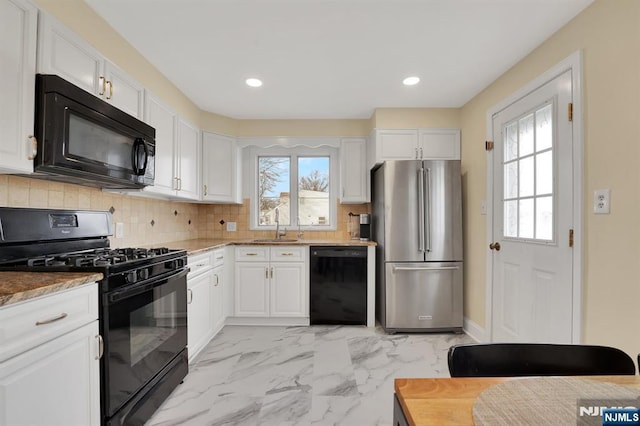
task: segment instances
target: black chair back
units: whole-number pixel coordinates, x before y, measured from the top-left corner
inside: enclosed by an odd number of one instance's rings
[[[497,343],[495,344],[469,344],[452,346],[448,353],[448,364],[451,377],[501,377],[524,376],[562,376],[585,375],[635,375],[635,365],[633,359],[621,350],[612,347],[585,345],[510,343]]]

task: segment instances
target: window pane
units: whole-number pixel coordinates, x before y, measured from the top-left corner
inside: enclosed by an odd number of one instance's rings
[[[518,195],[518,162],[513,162],[504,165],[504,199],[516,198]]]
[[[553,240],[553,199],[552,195],[547,197],[541,197],[536,199],[536,239]]]
[[[330,164],[329,157],[298,157],[298,174],[299,178],[298,189],[298,211],[301,225],[330,225],[329,181],[330,182],[329,176]]]
[[[517,158],[518,154],[517,124],[515,121],[513,124],[507,125],[505,129],[504,142],[504,160],[507,161]]]
[[[534,195],[534,157],[529,157],[519,161],[520,165],[519,176],[519,193],[520,197],[525,197]]]
[[[536,112],[536,151],[547,149],[552,147],[552,134],[553,136],[552,127],[552,105],[548,105]]]
[[[533,122],[534,124],[533,114],[530,114],[519,120],[519,156],[522,157],[527,155],[533,153],[534,147],[534,133]]]
[[[548,151],[544,153],[536,155],[536,195],[547,194],[553,194],[553,166],[552,162],[553,158],[553,151]]]
[[[514,237],[514,238],[518,236],[518,200],[508,201],[504,202],[504,236],[507,237]]]
[[[519,200],[519,238],[534,238],[534,209],[533,207],[534,203],[534,199],[528,199],[524,200]]]
[[[283,226],[288,226],[291,224],[290,219],[290,157],[266,157],[258,157],[258,169],[259,221],[259,225],[275,225],[276,215],[276,208],[279,216],[279,224]]]

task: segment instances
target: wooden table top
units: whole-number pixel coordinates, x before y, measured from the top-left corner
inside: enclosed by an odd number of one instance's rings
[[[433,378],[395,379],[395,391],[410,425],[473,425],[473,406],[476,399],[484,390],[496,384],[510,380],[527,379],[522,377],[519,378]],[[631,386],[640,390],[640,376],[585,376],[581,378]]]

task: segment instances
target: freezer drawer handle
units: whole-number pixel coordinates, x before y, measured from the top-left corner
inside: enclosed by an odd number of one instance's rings
[[[457,270],[461,268],[458,266],[435,267],[411,267],[393,266],[393,271],[417,271],[426,270],[424,271],[433,270],[433,271],[440,270]]]

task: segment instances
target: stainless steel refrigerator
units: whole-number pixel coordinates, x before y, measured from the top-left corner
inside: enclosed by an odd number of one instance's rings
[[[463,321],[463,250],[460,160],[408,160],[404,161],[387,161],[372,172],[372,237],[377,242],[376,263],[376,282],[377,318],[386,332],[409,331],[461,331]]]

